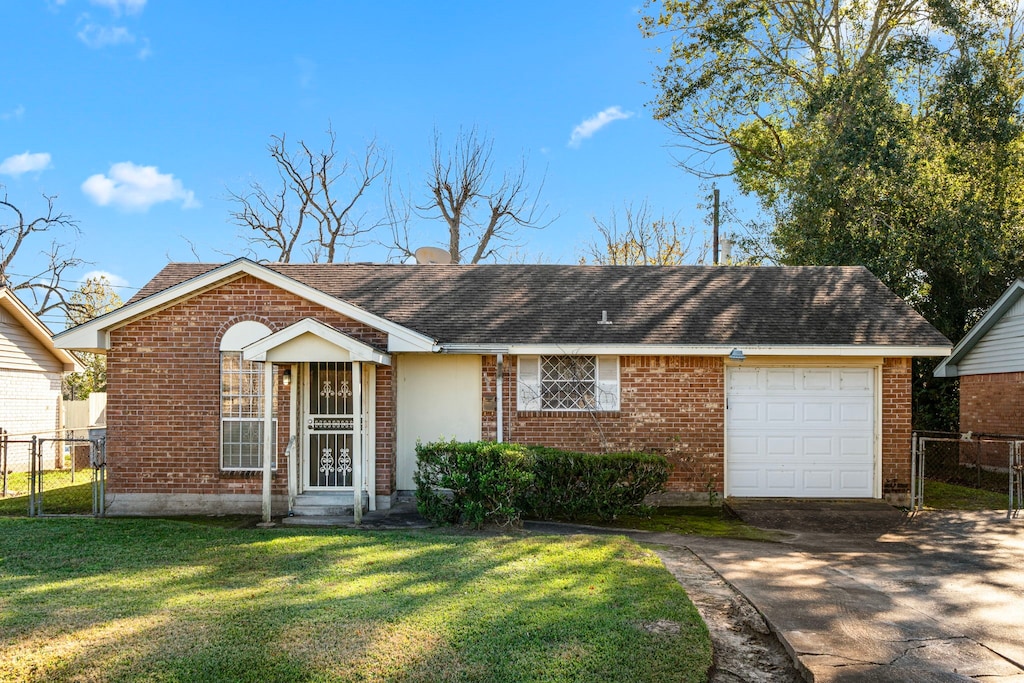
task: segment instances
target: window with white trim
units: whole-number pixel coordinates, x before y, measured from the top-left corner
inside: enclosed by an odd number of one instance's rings
[[[269,334],[270,330],[260,323],[243,322],[229,329],[222,339],[220,359],[221,392],[221,468],[225,470],[250,470],[262,468],[264,425],[264,363],[248,361],[242,358],[241,348]],[[277,395],[271,397],[274,414],[277,409]],[[276,443],[277,421],[275,417],[273,433]]]
[[[559,411],[619,411],[619,358],[615,356],[586,356],[552,355],[548,356],[520,356],[518,360],[518,410]]]

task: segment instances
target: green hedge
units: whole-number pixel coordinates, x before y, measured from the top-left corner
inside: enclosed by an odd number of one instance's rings
[[[524,514],[541,519],[577,519],[588,515],[610,520],[624,513],[642,511],[646,497],[663,489],[668,477],[669,465],[663,456],[640,453],[588,454],[503,443],[448,441],[417,445],[418,470],[414,476],[417,487],[417,506],[421,515],[437,523],[479,527],[484,524],[515,525]]]
[[[461,524],[478,528],[487,523],[505,526],[519,524],[522,509],[516,504],[533,481],[531,455],[527,449],[515,444],[487,442],[464,442],[448,441],[417,445],[418,471],[414,474],[418,511],[427,519],[442,524]]]

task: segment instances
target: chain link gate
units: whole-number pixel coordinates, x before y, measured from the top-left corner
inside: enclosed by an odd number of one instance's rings
[[[925,504],[925,481],[948,483],[982,492],[1007,492],[1007,519],[1017,517],[1024,504],[1024,436],[1020,435],[926,432],[914,432],[912,439],[911,498],[911,512],[921,511]]]
[[[2,475],[2,496],[26,496],[29,517],[57,514],[88,514],[84,505],[67,511],[67,503],[47,504],[47,492],[51,494],[50,499],[57,497],[56,491],[78,484],[77,478],[88,472],[91,497],[91,515],[105,516],[105,438],[81,438],[41,437],[34,435],[28,438],[11,438],[12,434],[0,429],[0,471]],[[26,450],[18,446],[27,447],[27,464],[24,458],[12,458],[12,450]],[[64,452],[64,446],[70,446],[70,467]],[[27,465],[27,471],[19,470]]]

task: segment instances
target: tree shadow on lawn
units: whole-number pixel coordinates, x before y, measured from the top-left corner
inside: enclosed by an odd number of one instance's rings
[[[700,681],[711,659],[706,630],[683,591],[655,557],[621,537],[522,537],[352,531],[230,530],[157,520],[0,520],[0,634],[0,659],[11,661],[27,679],[64,680],[97,674],[105,679],[236,680],[439,680],[574,680],[611,676],[618,680],[678,680],[689,672]],[[659,620],[679,624],[677,633],[651,633],[642,626]]]

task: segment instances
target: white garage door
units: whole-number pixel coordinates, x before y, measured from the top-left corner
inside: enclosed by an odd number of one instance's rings
[[[875,449],[874,445],[875,375],[873,368],[780,368],[737,367],[727,369],[727,418],[726,477],[727,495],[753,497],[874,497]]]

